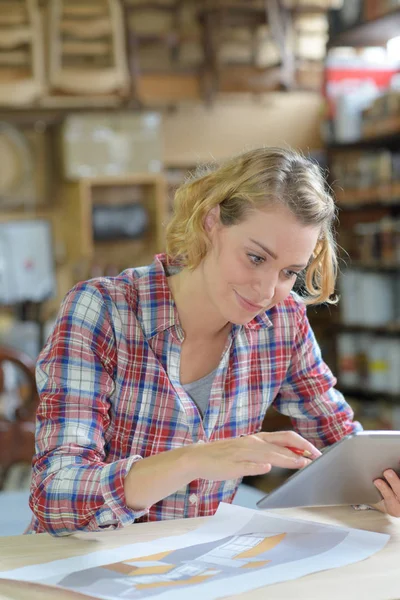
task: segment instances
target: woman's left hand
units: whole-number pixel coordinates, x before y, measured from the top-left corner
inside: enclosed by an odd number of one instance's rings
[[[376,509],[395,517],[400,517],[400,478],[393,470],[389,469],[383,472],[384,479],[377,479],[373,482],[380,492],[383,498],[381,501],[373,505]]]

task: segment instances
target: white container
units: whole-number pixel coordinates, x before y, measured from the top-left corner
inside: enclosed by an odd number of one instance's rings
[[[376,326],[384,326],[395,320],[394,307],[394,282],[390,273],[362,273],[360,289],[360,304],[362,316],[362,324],[373,327]]]
[[[388,340],[384,337],[375,337],[368,348],[368,387],[371,391],[387,393],[391,391],[390,376],[390,362]]]
[[[49,222],[37,219],[28,221],[18,220],[0,223],[0,304],[9,305],[26,301],[41,302],[53,296],[56,289],[56,285],[53,259],[51,234]]]
[[[339,142],[351,142],[359,140],[362,136],[362,110],[368,107],[373,100],[379,95],[379,91],[372,79],[359,84],[355,90],[348,90],[337,98],[336,112],[334,124],[335,139]]]
[[[389,359],[389,389],[390,393],[400,395],[400,338],[387,338],[387,344]]]
[[[340,275],[339,283],[341,318],[342,322],[349,325],[360,324],[363,320],[361,310],[362,306],[360,302],[360,286],[362,279],[361,273],[354,270],[348,269]]]
[[[74,180],[86,177],[93,177],[123,175],[144,172],[161,172],[163,167],[163,151],[161,131],[161,115],[156,112],[142,112],[144,113],[92,114],[80,114],[67,117],[62,129],[63,167],[64,175],[67,179]]]
[[[355,387],[359,384],[358,361],[358,350],[357,335],[350,333],[340,333],[337,337],[338,365],[338,375],[340,379],[340,383],[344,386]]]

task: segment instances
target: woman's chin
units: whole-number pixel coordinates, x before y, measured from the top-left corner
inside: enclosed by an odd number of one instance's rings
[[[246,325],[251,321],[257,316],[257,313],[253,314],[249,313],[246,311],[231,311],[231,312],[230,316],[226,315],[228,321],[235,325]]]

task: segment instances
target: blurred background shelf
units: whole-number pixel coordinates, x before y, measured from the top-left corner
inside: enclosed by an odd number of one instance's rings
[[[364,47],[371,46],[383,46],[389,39],[399,35],[400,27],[400,8],[395,5],[391,7],[389,3],[371,2],[365,4],[367,8],[365,16],[360,15],[360,18],[356,19],[356,23],[341,31],[335,32],[335,26],[332,27],[333,31],[328,42],[328,48],[342,46]],[[363,3],[356,1],[346,3],[354,7],[352,10],[355,14],[358,6],[361,13]],[[334,15],[332,24],[335,25],[335,15]],[[348,14],[352,9],[348,8]]]
[[[348,398],[365,427],[400,428],[400,380],[398,376],[400,360],[399,294],[400,288],[400,105],[399,67],[400,2],[358,0],[344,3],[338,9],[330,12],[325,69],[324,93],[327,101],[324,135],[329,182],[337,200],[339,226],[338,243],[340,251],[338,290],[340,301],[337,307],[309,309],[309,316],[328,362],[338,377],[338,387]]]
[[[396,336],[400,335],[400,323],[393,324],[389,324],[384,326],[378,326],[358,324],[340,323],[336,323],[336,328],[339,330],[354,332],[365,332],[382,336],[388,335],[389,336]]]
[[[359,387],[353,387],[341,386],[341,390],[346,396],[353,397],[360,397],[363,399],[371,401],[375,401],[379,399],[400,405],[400,393],[390,393],[383,391],[375,390],[371,390],[367,388]]]
[[[325,359],[365,427],[400,428],[398,404],[400,352],[399,328],[385,323],[399,323],[400,231],[400,128],[399,75],[400,51],[392,37],[400,35],[400,2],[395,0],[281,0],[272,3],[261,0],[107,0],[69,3],[65,0],[22,0],[0,4],[0,28],[21,27],[24,38],[0,37],[0,229],[17,231],[21,221],[32,224],[24,240],[31,249],[27,256],[8,245],[4,265],[10,253],[18,255],[18,272],[24,288],[25,298],[0,307],[0,344],[27,351],[33,362],[51,328],[62,298],[71,286],[88,276],[115,275],[120,270],[150,262],[154,253],[164,250],[165,227],[171,217],[175,191],[199,166],[212,165],[245,149],[262,145],[292,147],[312,156],[326,171],[338,205],[338,243],[341,248],[338,306],[309,307],[308,314]],[[38,302],[31,299],[41,280],[38,266],[50,258],[49,278],[54,281],[52,295]],[[26,398],[26,382],[7,376],[0,398]],[[291,420],[269,409],[262,428],[267,431],[290,428]],[[46,251],[40,257],[34,247],[39,220],[51,233]],[[276,486],[288,474],[278,470],[268,477],[251,481],[262,488]],[[8,485],[24,485],[18,472]],[[32,44],[26,40],[27,29],[34,32]]]
[[[327,144],[327,151],[329,152],[344,151],[375,147],[387,147],[389,148],[397,146],[400,133],[399,118],[391,119],[382,125],[381,132],[384,129],[385,133],[377,133],[375,134],[371,133],[368,137],[364,137],[350,142],[331,142]],[[393,128],[390,124],[396,125]]]

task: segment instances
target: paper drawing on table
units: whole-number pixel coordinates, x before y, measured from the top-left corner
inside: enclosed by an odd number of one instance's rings
[[[187,534],[140,544],[133,544],[110,551],[104,551],[82,557],[26,568],[24,573],[14,573],[13,579],[28,579],[39,567],[39,575],[34,578],[39,583],[61,587],[105,600],[124,599],[140,600],[161,598],[186,599],[189,593],[192,600],[220,598],[230,593],[238,593],[276,582],[295,578],[315,571],[336,567],[363,559],[382,548],[388,540],[387,535],[324,525],[319,523],[289,519],[266,513],[229,505],[221,505],[216,515],[201,527]],[[10,577],[12,571],[0,575]]]
[[[129,560],[73,573],[60,580],[57,584],[62,587],[75,590],[96,596],[105,593],[105,589],[109,587],[115,598],[145,598],[171,588],[190,586],[208,581],[238,576],[241,569],[256,570],[302,559],[312,557],[319,553],[328,551],[344,540],[347,534],[345,531],[322,533],[317,531],[308,535],[293,533],[285,533],[269,535],[254,533],[230,536],[222,540],[197,545],[187,548]]]

